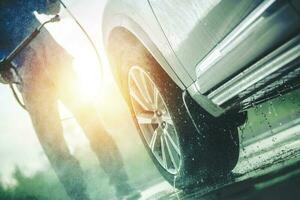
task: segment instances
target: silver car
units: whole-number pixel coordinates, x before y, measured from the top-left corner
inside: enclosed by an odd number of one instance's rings
[[[208,183],[212,178],[227,174],[236,166],[239,156],[239,142],[238,127],[246,121],[247,109],[296,89],[299,85],[300,71],[299,67],[300,43],[300,2],[296,0],[285,1],[271,0],[167,0],[109,0],[104,11],[103,22],[103,30],[104,40],[114,76],[129,107],[142,140],[154,163],[165,179],[180,189],[196,183]]]

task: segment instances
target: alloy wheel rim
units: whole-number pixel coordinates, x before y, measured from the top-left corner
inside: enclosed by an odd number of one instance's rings
[[[153,80],[150,77],[141,67],[134,66],[130,69],[129,74],[128,81],[130,97],[137,122],[148,147],[151,151],[151,152],[162,167],[171,174],[176,174],[179,170],[182,156],[180,151],[177,133],[166,103]]]

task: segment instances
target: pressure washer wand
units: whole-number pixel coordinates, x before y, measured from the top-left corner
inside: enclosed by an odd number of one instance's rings
[[[12,62],[15,57],[35,38],[41,31],[41,30],[46,24],[60,21],[60,19],[59,15],[57,15],[55,16],[49,20],[45,22],[38,27],[28,36],[8,55],[5,59],[5,62],[9,62],[8,63]]]

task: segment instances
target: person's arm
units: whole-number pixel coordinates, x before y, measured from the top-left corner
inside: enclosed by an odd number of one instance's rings
[[[60,9],[60,2],[57,0],[38,0],[38,5],[36,11],[40,14],[54,15],[59,13]]]

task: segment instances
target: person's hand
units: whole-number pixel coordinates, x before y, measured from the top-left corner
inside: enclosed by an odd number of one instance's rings
[[[5,84],[9,84],[13,82],[14,78],[13,72],[12,70],[13,64],[4,60],[1,60],[0,63],[0,83]]]
[[[58,14],[60,11],[60,2],[57,0],[41,0],[44,1],[43,6],[41,8],[37,9],[37,11],[39,14],[54,15]]]
[[[57,0],[46,0],[47,2],[48,8],[48,12],[53,15],[56,14],[58,14],[60,11],[60,2]]]

